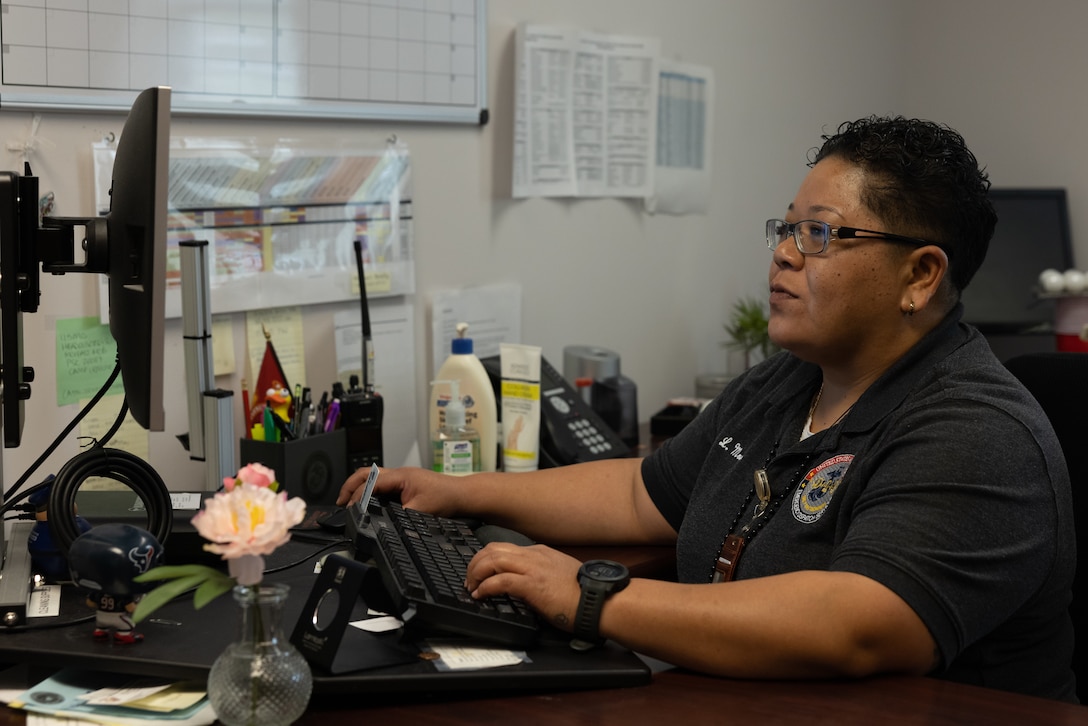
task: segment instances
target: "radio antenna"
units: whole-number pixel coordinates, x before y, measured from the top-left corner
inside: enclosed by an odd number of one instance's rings
[[[374,354],[366,290],[361,240],[357,239],[354,242],[354,247],[360,291],[360,296],[362,327],[362,385],[364,392],[371,394],[374,390]]]

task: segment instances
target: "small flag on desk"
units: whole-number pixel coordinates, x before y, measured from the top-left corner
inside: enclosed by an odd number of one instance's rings
[[[263,423],[265,407],[269,408],[284,421],[291,421],[293,402],[286,375],[277,355],[271,340],[271,334],[266,327],[261,325],[266,341],[266,346],[253,394],[253,399],[249,422],[250,426]]]

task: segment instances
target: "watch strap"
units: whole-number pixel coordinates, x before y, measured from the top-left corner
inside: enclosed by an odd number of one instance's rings
[[[601,644],[602,640],[599,635],[599,623],[603,604],[610,590],[598,582],[583,578],[580,600],[577,608],[573,631],[574,638],[571,642],[571,647],[577,650],[586,650],[596,647]]]

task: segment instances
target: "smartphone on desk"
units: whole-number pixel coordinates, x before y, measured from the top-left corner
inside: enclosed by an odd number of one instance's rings
[[[540,403],[540,467],[547,468],[588,461],[626,457],[631,450],[566,379],[543,356],[541,360]],[[492,381],[501,418],[501,369],[499,355],[480,359]]]

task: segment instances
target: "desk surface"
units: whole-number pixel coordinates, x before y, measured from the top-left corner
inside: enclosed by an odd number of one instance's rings
[[[415,701],[411,704],[379,703],[366,706],[356,697],[351,703],[314,701],[299,723],[305,726],[332,726],[351,723],[409,723],[434,725],[531,723],[540,726],[582,723],[603,726],[633,726],[672,723],[798,724],[833,723],[839,726],[882,724],[1088,724],[1088,707],[1073,705],[920,677],[883,677],[859,681],[803,682],[746,681],[708,677],[680,671],[656,673],[653,684],[631,688],[445,701]]]
[[[299,724],[317,726],[366,722],[382,723],[459,724],[520,723],[547,724],[593,723],[601,726],[676,723],[755,723],[768,724],[828,722],[838,724],[951,724],[974,723],[1001,724],[1088,724],[1088,708],[920,677],[885,677],[854,681],[749,681],[702,676],[677,669],[654,674],[651,684],[636,687],[578,691],[541,691],[528,694],[459,697],[448,694],[317,694]],[[659,574],[672,565],[673,552],[670,548],[570,548],[570,554],[583,559],[604,555],[623,560],[641,575]],[[25,713],[12,709],[0,709],[0,726],[25,724]]]
[[[368,696],[316,696],[298,723],[302,726],[332,726],[363,723],[391,724],[408,723],[444,726],[525,723],[543,726],[584,723],[599,726],[635,726],[674,723],[798,724],[833,723],[837,726],[920,724],[933,725],[986,724],[990,726],[1033,724],[1068,725],[1088,723],[1088,707],[1068,704],[920,677],[882,677],[858,681],[798,682],[750,681],[714,678],[675,670],[656,674],[651,685],[630,688],[481,698],[436,700],[416,698],[378,702]],[[0,726],[24,726],[25,712],[0,708]]]

